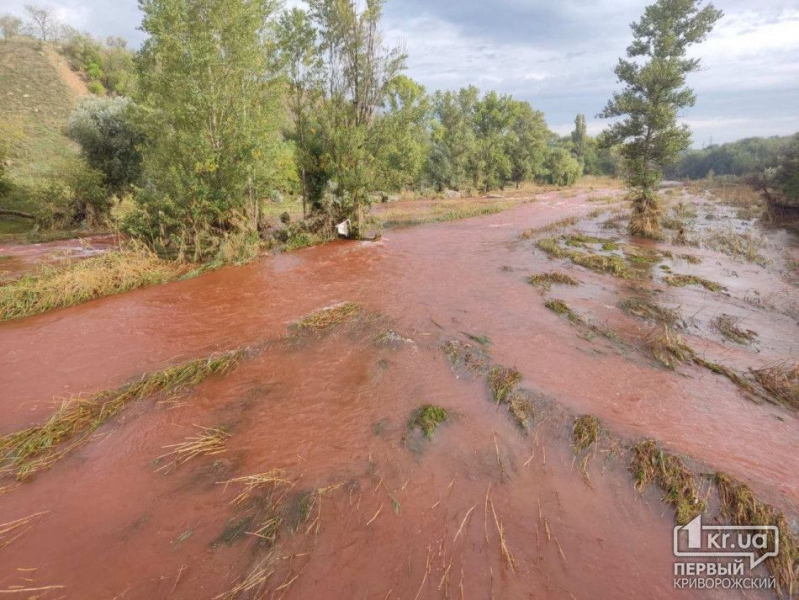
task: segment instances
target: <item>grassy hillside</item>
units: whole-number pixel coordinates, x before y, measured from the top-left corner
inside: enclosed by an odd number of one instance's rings
[[[78,148],[63,133],[68,117],[81,95],[86,93],[85,86],[76,74],[70,70],[65,61],[53,48],[46,45],[42,47],[33,40],[19,39],[0,43],[0,88],[2,96],[0,103],[0,134],[10,147],[9,172],[14,188],[10,194],[0,200],[0,207],[28,212],[36,209],[30,198],[30,189],[50,174],[64,168],[78,153]],[[7,218],[0,220],[0,233],[12,233],[24,231],[30,227],[30,220]]]

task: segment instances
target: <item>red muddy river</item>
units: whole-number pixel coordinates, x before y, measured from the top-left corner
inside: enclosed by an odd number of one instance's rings
[[[167,407],[144,399],[99,428],[88,444],[0,496],[0,523],[39,514],[16,540],[0,549],[0,589],[13,597],[72,598],[213,598],[225,594],[261,565],[273,575],[259,588],[235,597],[422,599],[427,598],[613,598],[774,597],[762,592],[674,590],[672,544],[674,514],[654,486],[639,495],[624,463],[607,456],[592,457],[589,486],[574,465],[569,428],[557,424],[523,433],[490,398],[483,378],[452,369],[441,349],[449,339],[474,344],[464,335],[485,336],[492,363],[515,367],[523,374],[522,386],[577,414],[590,413],[626,439],[655,438],[671,449],[744,480],[767,500],[794,516],[799,502],[799,418],[781,407],[747,401],[730,381],[693,365],[665,371],[632,342],[627,348],[581,338],[573,325],[544,307],[544,296],[525,281],[530,274],[559,267],[580,278],[582,285],[549,293],[633,341],[645,327],[617,307],[632,284],[571,265],[554,264],[519,233],[571,215],[584,217],[598,207],[581,197],[547,196],[503,213],[460,221],[385,232],[378,243],[338,242],[212,272],[195,279],[144,289],[0,325],[0,434],[43,423],[62,397],[117,387],[141,373],[227,349],[253,345],[262,349],[225,378],[210,378]],[[671,263],[675,271],[695,273],[725,284],[729,297],[694,288],[667,288],[652,274],[662,300],[694,318],[685,336],[701,355],[744,370],[796,355],[799,331],[789,306],[796,293],[776,269],[736,262],[722,254],[691,248],[703,264]],[[233,501],[241,489],[229,479],[281,468],[288,495],[322,488],[307,517],[269,549],[250,530],[230,541],[222,535],[242,514]],[[406,340],[380,347],[367,331],[346,324],[321,337],[295,345],[279,342],[291,321],[344,300],[359,303],[364,313],[378,315]],[[197,430],[193,426],[226,427],[231,434],[223,454],[197,458],[165,474],[153,460]],[[756,352],[696,333],[720,311],[740,316],[759,335]],[[456,415],[428,441],[407,434],[408,415],[421,404],[436,404]],[[754,288],[773,299],[774,310],[757,310],[742,300]],[[796,249],[785,234],[774,233],[775,262]],[[595,221],[580,223],[585,232],[601,235]]]

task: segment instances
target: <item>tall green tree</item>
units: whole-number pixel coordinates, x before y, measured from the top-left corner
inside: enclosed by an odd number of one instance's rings
[[[140,53],[139,102],[147,114],[149,143],[144,148],[144,189],[136,196],[141,209],[135,226],[166,243],[175,243],[181,253],[189,253],[196,261],[214,252],[224,235],[237,234],[251,235],[256,233],[261,200],[268,194],[275,178],[274,168],[282,116],[280,87],[270,78],[271,54],[269,19],[275,12],[277,3],[271,0],[139,0],[143,17],[142,29],[148,36]]]
[[[550,134],[545,122],[543,112],[534,109],[528,102],[520,101],[513,101],[512,106],[513,117],[510,134],[506,151],[511,161],[511,179],[518,189],[521,182],[533,180],[540,172],[547,153],[547,141]]]
[[[468,187],[473,182],[473,168],[478,159],[477,137],[474,128],[474,118],[480,93],[476,87],[470,86],[455,92],[436,92],[433,98],[433,108],[434,119],[432,127],[432,145],[429,168],[431,180],[438,189],[451,188],[458,190]]]
[[[324,140],[323,162],[333,174],[332,197],[329,212],[350,218],[353,236],[360,236],[364,209],[370,202],[369,190],[375,178],[376,163],[374,149],[378,131],[378,113],[386,96],[389,84],[405,67],[405,56],[399,49],[386,46],[381,38],[380,27],[384,0],[367,0],[362,8],[353,0],[309,0],[310,14],[320,36],[320,50],[325,58],[324,72],[326,97],[321,117]]]
[[[379,185],[388,190],[402,190],[411,188],[418,183],[430,150],[429,127],[431,104],[424,87],[406,76],[400,75],[389,82],[380,120],[376,151],[378,178]]]
[[[318,200],[326,178],[319,177],[318,158],[318,122],[314,115],[315,109],[319,107],[322,95],[322,75],[323,63],[317,42],[317,33],[307,13],[298,7],[282,13],[277,24],[277,34],[276,38],[278,57],[288,83],[287,102],[291,113],[293,129],[290,136],[294,141],[295,162],[300,177],[303,211],[303,216],[307,215],[307,202]]]
[[[690,131],[687,126],[677,124],[678,111],[695,103],[696,97],[692,90],[685,86],[686,75],[699,69],[699,58],[686,58],[687,51],[692,45],[702,42],[723,14],[711,4],[701,8],[701,0],[658,0],[646,8],[642,19],[632,24],[633,42],[627,49],[627,59],[621,58],[615,69],[619,82],[625,85],[621,92],[616,92],[599,116],[605,118],[622,118],[603,132],[602,142],[605,147],[620,144],[625,163],[627,185],[631,188],[633,205],[629,226],[631,234],[652,237],[658,236],[660,231],[660,209],[656,189],[661,178],[663,167],[673,162],[690,144]]]
[[[104,177],[104,184],[112,194],[124,193],[140,180],[141,168],[141,155],[139,148],[146,140],[132,116],[132,101],[128,98],[99,98],[90,96],[82,101],[71,114],[67,127],[67,135],[80,145],[83,156],[91,167],[100,171]]]

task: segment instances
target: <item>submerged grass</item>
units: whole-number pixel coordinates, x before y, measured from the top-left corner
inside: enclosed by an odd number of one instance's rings
[[[751,232],[739,232],[730,227],[724,230],[714,230],[703,238],[704,244],[708,247],[733,257],[757,264],[765,267],[770,261],[759,252],[765,243],[766,239]]]
[[[658,327],[649,332],[644,339],[646,345],[652,353],[653,357],[660,363],[667,368],[673,370],[681,363],[691,360],[694,356],[694,351],[687,345],[679,334],[675,333],[671,327],[665,324],[662,328]]]
[[[553,284],[563,285],[578,286],[580,282],[575,278],[565,273],[554,271],[552,272],[542,273],[533,275],[528,278],[528,283],[535,286],[541,287],[542,289],[549,290]]]
[[[627,313],[649,321],[674,327],[682,326],[683,320],[679,310],[664,307],[647,298],[639,297],[630,297],[622,300],[620,304],[621,308]]]
[[[42,425],[0,436],[0,474],[15,474],[18,479],[23,479],[31,474],[50,466],[88,439],[89,435],[101,425],[124,409],[127,404],[158,393],[170,394],[196,384],[213,375],[225,375],[234,369],[244,355],[243,349],[219,355],[191,361],[156,372],[143,375],[138,381],[114,390],[100,392],[88,398],[75,397],[65,400],[56,412]]]
[[[450,362],[454,367],[463,367],[469,371],[478,372],[484,372],[488,367],[489,360],[485,352],[477,347],[454,340],[450,340],[444,344],[443,349],[446,356]]]
[[[322,309],[302,318],[294,324],[296,331],[302,332],[306,331],[313,332],[318,332],[329,328],[335,325],[341,324],[360,311],[361,307],[357,304],[352,302],[344,302],[333,306]]]
[[[174,280],[184,271],[181,265],[162,260],[150,251],[140,247],[127,250],[109,252],[99,256],[78,260],[62,266],[41,266],[37,271],[0,287],[0,320],[19,318],[42,313],[54,309],[71,306],[94,299],[124,292],[141,287]]]
[[[713,326],[717,329],[722,336],[727,339],[736,343],[744,345],[751,343],[757,338],[757,333],[752,330],[739,327],[740,320],[728,314],[721,314],[712,321]]]
[[[799,541],[793,533],[783,513],[771,506],[759,500],[751,488],[721,472],[715,474],[714,479],[718,489],[721,513],[734,524],[744,526],[776,526],[779,531],[779,551],[777,556],[768,557],[765,561],[765,565],[777,583],[777,592],[781,595],[784,590],[789,598],[793,598],[799,576]],[[774,548],[774,539],[769,539],[767,548]]]
[[[640,492],[646,485],[656,483],[664,491],[664,500],[675,509],[677,522],[682,525],[686,524],[707,508],[706,501],[699,497],[699,491],[693,474],[686,466],[682,459],[659,448],[655,440],[645,440],[633,447],[632,452],[631,470],[636,480],[636,486]]]
[[[699,285],[712,292],[719,292],[725,289],[724,287],[719,284],[696,275],[673,274],[664,277],[663,281],[669,285],[675,287],[682,287],[690,285]]]
[[[172,448],[170,452],[155,459],[159,461],[168,457],[173,458],[170,462],[160,467],[157,471],[171,472],[181,465],[195,458],[206,455],[211,456],[220,454],[225,452],[225,446],[230,434],[223,429],[217,428],[196,427],[201,431],[196,435],[187,437],[183,442],[163,447]]]
[[[408,430],[419,429],[428,439],[432,439],[435,432],[439,425],[447,421],[450,415],[445,409],[434,405],[427,404],[416,409],[412,414],[408,423]]]
[[[521,238],[526,240],[543,233],[550,233],[576,225],[578,222],[578,218],[574,216],[570,216],[541,227],[527,229],[521,234]]]
[[[575,454],[588,450],[597,442],[601,425],[599,419],[591,415],[581,415],[575,419],[572,434],[573,447]]]
[[[777,403],[794,410],[799,410],[799,363],[792,363],[787,362],[751,371],[757,381],[770,395]]]
[[[629,265],[625,259],[617,255],[608,255],[594,254],[562,247],[557,238],[544,238],[536,242],[537,247],[552,257],[559,258],[567,258],[575,264],[599,273],[608,273],[624,279],[634,279],[638,277],[636,273]]]
[[[506,367],[497,365],[491,368],[487,376],[487,381],[493,400],[497,403],[508,403],[513,389],[522,381],[522,375],[515,367]]]

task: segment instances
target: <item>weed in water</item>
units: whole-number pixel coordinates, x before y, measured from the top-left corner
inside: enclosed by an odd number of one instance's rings
[[[497,403],[505,403],[509,401],[512,390],[522,381],[522,375],[515,367],[506,367],[497,365],[491,368],[486,379],[493,399]]]
[[[550,299],[545,303],[545,307],[559,315],[573,315],[572,311],[564,301],[557,299]]]
[[[690,254],[680,254],[679,257],[680,258],[687,261],[690,264],[701,264],[702,260],[700,258]]]
[[[597,442],[600,429],[600,423],[599,419],[591,415],[583,415],[576,418],[574,422],[572,436],[574,453],[578,454],[591,448]]]
[[[417,408],[413,413],[408,423],[409,430],[420,429],[428,439],[432,438],[438,426],[449,419],[449,413],[443,408],[428,404]]]
[[[295,329],[300,332],[306,331],[317,332],[325,330],[335,325],[341,324],[360,311],[361,307],[357,304],[352,302],[344,302],[333,306],[322,309],[302,318],[295,323]]]
[[[731,227],[721,231],[718,230],[712,231],[702,239],[705,245],[715,250],[722,252],[727,255],[764,266],[768,264],[769,260],[759,252],[765,243],[765,239],[750,232],[739,232]]]
[[[179,466],[197,457],[206,455],[211,456],[220,454],[225,452],[225,444],[230,435],[224,429],[214,428],[206,428],[197,426],[200,431],[197,435],[187,437],[183,442],[163,447],[173,449],[168,453],[158,457],[158,461],[168,457],[173,457],[170,462],[162,466],[158,470],[167,473],[174,471]]]
[[[576,251],[568,252],[568,258],[574,263],[599,273],[608,273],[620,278],[629,279],[636,279],[638,276],[630,267],[624,259],[617,255],[605,256]]]
[[[745,345],[754,341],[757,336],[755,331],[748,329],[743,329],[737,325],[742,320],[727,314],[721,314],[712,321],[713,326],[718,330],[721,335],[727,339],[739,344]]]
[[[483,335],[476,335],[465,332],[462,332],[466,337],[479,344],[482,346],[490,345],[491,341],[487,336]]]
[[[636,486],[640,492],[643,487],[652,483],[657,483],[664,493],[664,500],[675,509],[677,522],[682,525],[686,524],[706,509],[706,502],[699,497],[699,492],[693,475],[680,457],[671,454],[659,448],[654,440],[646,440],[633,447],[632,454],[631,470],[636,480]]]
[[[59,409],[43,425],[7,434],[0,438],[0,474],[14,473],[21,479],[39,470],[47,468],[79,445],[85,442],[93,431],[124,408],[129,403],[158,393],[170,394],[198,384],[211,375],[225,375],[234,369],[244,355],[243,349],[208,358],[192,361],[154,373],[145,374],[136,382],[115,390],[101,392],[89,398],[74,397],[64,401]],[[61,447],[64,442],[72,440],[70,444]]]
[[[712,362],[699,357],[692,358],[696,364],[704,367],[714,373],[725,376],[747,393],[747,397],[755,401],[761,396],[750,382],[734,370],[727,366]]]
[[[799,410],[799,363],[784,363],[751,371],[755,378],[777,403],[794,410]]]
[[[575,278],[565,273],[554,271],[552,272],[542,273],[530,276],[528,279],[528,283],[535,286],[541,287],[542,289],[549,290],[553,284],[577,286],[579,285],[579,281]]]
[[[484,351],[480,349],[470,345],[462,343],[456,340],[452,340],[445,343],[443,347],[444,352],[451,364],[455,367],[463,367],[470,371],[482,372],[487,368],[488,362],[488,358]]]
[[[681,363],[691,360],[694,356],[694,352],[684,341],[681,336],[674,332],[672,328],[665,324],[661,327],[658,327],[650,331],[644,338],[645,343],[652,353],[653,357],[660,363],[667,368],[673,370]]]
[[[521,239],[529,239],[538,234],[545,233],[550,233],[576,225],[578,221],[577,217],[571,216],[573,217],[567,217],[547,225],[541,227],[528,229],[521,234]]]
[[[667,284],[674,287],[682,287],[690,285],[699,285],[712,292],[719,292],[725,289],[724,287],[719,284],[695,275],[673,274],[663,278],[663,281]]]
[[[799,564],[799,542],[783,513],[771,506],[759,500],[751,488],[721,472],[715,474],[714,479],[718,489],[721,513],[734,524],[742,526],[777,526],[779,533],[779,551],[777,556],[768,557],[765,561],[765,565],[776,581],[778,595],[782,595],[783,590],[787,592],[787,598],[794,598]],[[774,540],[769,538],[766,548],[774,548]]]
[[[520,428],[526,430],[528,426],[528,422],[534,417],[534,409],[533,405],[522,390],[514,389],[510,394],[505,403],[511,416]]]
[[[630,297],[622,300],[620,304],[621,308],[627,313],[656,323],[663,324],[673,327],[679,327],[683,326],[683,320],[679,310],[664,307],[647,298],[639,297]]]

